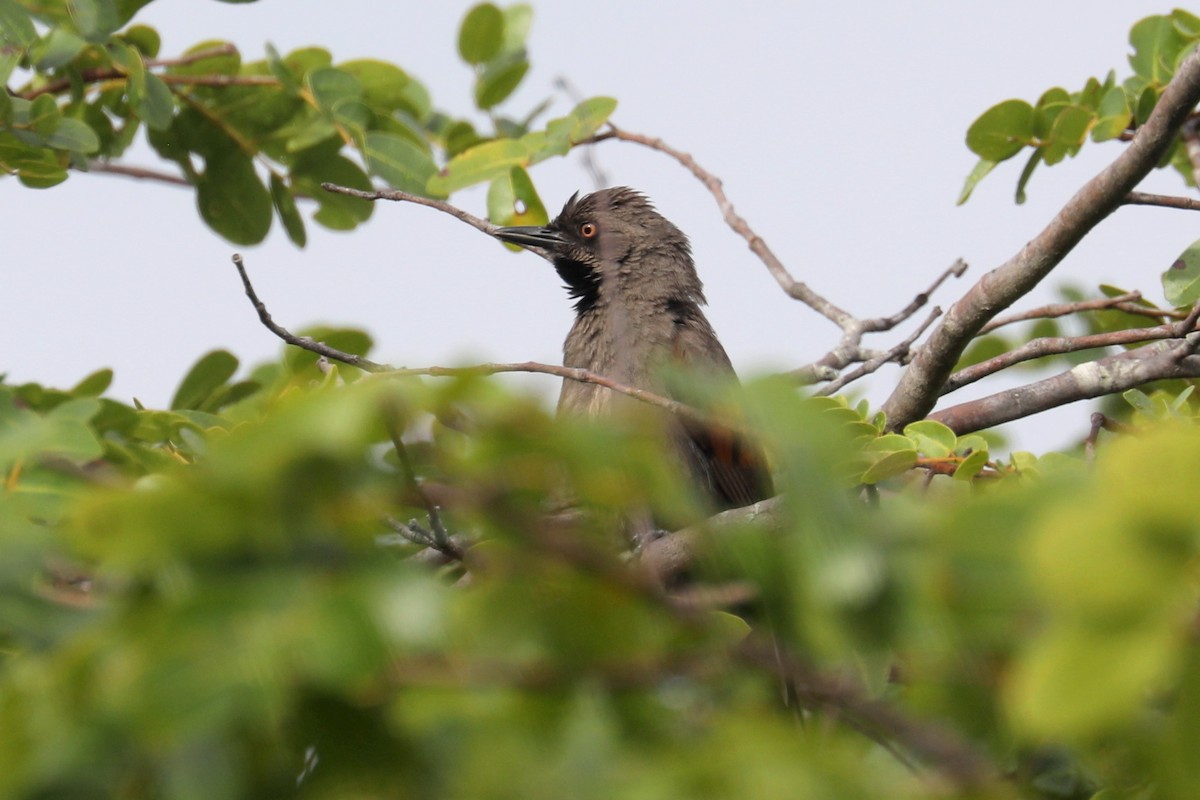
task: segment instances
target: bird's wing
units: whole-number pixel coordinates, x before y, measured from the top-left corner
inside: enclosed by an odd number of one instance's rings
[[[684,420],[681,424],[685,439],[683,448],[693,470],[707,482],[713,495],[723,508],[743,507],[774,495],[773,484],[763,450],[756,444],[727,429]],[[703,402],[687,377],[688,373],[727,379],[735,384],[737,379],[728,357],[704,316],[697,310],[695,314],[677,319],[672,351],[674,364],[679,374],[669,377],[666,386],[667,394],[674,399],[698,406],[705,410],[716,410]]]

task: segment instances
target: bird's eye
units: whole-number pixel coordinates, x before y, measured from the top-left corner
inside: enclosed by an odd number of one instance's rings
[[[579,229],[580,234],[583,238],[588,239],[594,238],[598,234],[598,229],[595,223],[587,222],[581,225]]]

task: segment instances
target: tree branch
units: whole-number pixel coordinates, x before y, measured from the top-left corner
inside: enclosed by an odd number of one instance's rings
[[[947,394],[997,372],[1019,363],[1046,356],[1097,348],[1136,343],[1169,338],[1180,338],[1180,323],[1170,323],[1150,328],[1126,329],[1097,334],[1074,337],[1047,337],[1034,339],[1008,352],[965,368],[953,374],[947,379],[942,394]]]
[[[831,395],[850,383],[875,371],[885,364],[891,362],[902,363],[909,353],[912,345],[942,313],[941,307],[935,307],[923,323],[911,334],[905,339],[887,351],[868,359],[855,369],[843,374],[816,392],[816,396],[827,396]]]
[[[1156,380],[1200,377],[1200,357],[1196,354],[1200,344],[1200,333],[1192,333],[1183,338],[1171,339],[1081,365],[1055,376],[1024,386],[1008,390],[932,413],[929,418],[942,422],[961,435],[1032,415],[1068,403],[1116,393]]]
[[[610,123],[608,130],[583,143],[595,143],[613,139],[640,144],[668,155],[685,167],[706,186],[715,199],[727,224],[746,241],[750,249],[766,266],[769,272],[788,296],[800,301],[844,329],[855,318],[851,314],[822,297],[804,283],[795,279],[761,237],[752,230],[748,222],[736,213],[732,204],[724,193],[721,180],[700,166],[691,155],[671,147],[661,139],[623,130]]]
[[[92,161],[88,166],[88,171],[111,174],[142,180],[152,180],[183,187],[190,187],[193,185],[188,180],[178,175],[135,166],[128,166],[105,161]]]
[[[240,254],[235,254],[232,259],[241,279],[246,293],[264,326],[284,342],[327,358],[380,376],[420,376],[453,377],[519,372],[548,374],[579,382],[595,384],[665,410],[681,418],[714,427],[719,430],[742,436],[751,436],[746,431],[708,415],[688,405],[642,389],[621,383],[584,369],[530,362],[512,363],[488,363],[462,367],[445,367],[435,366],[416,368],[395,367],[379,363],[338,349],[308,337],[295,335],[274,321],[264,304],[259,298],[249,278]]]
[[[1047,305],[1021,312],[995,318],[980,329],[977,336],[983,335],[1004,326],[1033,319],[1056,318],[1084,311],[1113,308],[1142,299],[1142,293],[1135,291],[1117,296],[1081,301]]]
[[[1122,202],[1127,205],[1145,205],[1195,211],[1200,211],[1200,201],[1189,198],[1138,192],[1130,192]]]
[[[1161,160],[1187,116],[1200,100],[1200,53],[1194,53],[1181,64],[1150,117],[1138,131],[1128,148],[1097,176],[1087,183],[1040,233],[1007,262],[982,277],[947,313],[918,354],[883,407],[892,429],[898,429],[930,412],[950,372],[968,343],[991,318],[1031,290],[1058,265],[1077,243],[1118,206],[1135,186]]]

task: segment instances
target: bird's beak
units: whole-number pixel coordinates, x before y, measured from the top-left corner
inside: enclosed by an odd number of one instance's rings
[[[550,228],[537,226],[499,227],[493,234],[502,241],[525,247],[539,248],[552,251],[563,245],[565,241],[560,233]]]

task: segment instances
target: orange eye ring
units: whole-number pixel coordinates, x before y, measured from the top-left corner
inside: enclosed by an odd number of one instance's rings
[[[598,232],[598,228],[596,224],[591,222],[586,222],[581,225],[579,229],[580,234],[583,238],[588,239],[594,238]]]

